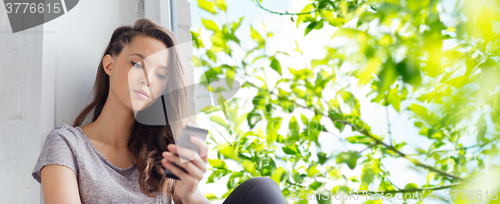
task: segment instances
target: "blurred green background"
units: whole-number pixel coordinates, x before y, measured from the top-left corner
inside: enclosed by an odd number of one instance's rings
[[[433,190],[440,192],[439,200],[402,199],[389,201],[360,199],[343,201],[349,203],[498,203],[494,196],[500,185],[496,176],[499,169],[498,147],[500,124],[500,2],[496,0],[301,0],[199,0],[191,2],[193,23],[191,34],[197,46],[193,61],[198,69],[203,69],[206,78],[228,78],[227,84],[231,86],[233,78],[243,85],[235,98],[214,109],[206,109],[201,117],[209,120],[211,154],[209,158],[210,167],[204,188],[207,197],[215,202],[223,200],[238,184],[253,177],[269,177],[278,183],[289,203],[339,203],[339,200],[324,200],[313,195],[325,191],[337,193],[361,190],[377,193],[391,194],[420,192],[427,198]],[[446,190],[451,193],[452,200],[440,195]],[[301,201],[297,196],[300,192],[303,196]]]

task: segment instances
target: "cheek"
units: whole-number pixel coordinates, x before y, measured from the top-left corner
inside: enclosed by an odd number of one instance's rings
[[[129,89],[131,89],[133,88],[135,84],[139,83],[141,76],[144,75],[143,71],[140,69],[133,69],[133,68],[129,70],[127,75],[124,77],[126,77],[124,81],[127,81]]]
[[[110,88],[116,91],[114,92],[116,93],[120,93],[120,95],[122,95],[129,91],[129,85],[133,80],[133,75],[131,75],[128,68],[123,68],[123,66],[116,65],[118,66],[114,68],[117,69],[117,70],[112,77],[111,87]]]
[[[158,86],[154,86],[152,91],[154,92],[155,97],[159,97],[164,91],[166,89],[167,81],[169,80],[164,80],[164,81],[162,80],[159,84],[158,82]]]

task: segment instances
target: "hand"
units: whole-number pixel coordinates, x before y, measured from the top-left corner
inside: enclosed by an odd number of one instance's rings
[[[176,175],[180,180],[177,181],[176,188],[177,196],[179,196],[184,203],[194,204],[203,203],[210,203],[201,192],[198,187],[199,182],[202,180],[207,168],[207,163],[208,147],[205,142],[205,141],[197,137],[190,136],[190,141],[200,148],[200,155],[198,153],[192,150],[172,144],[167,145],[170,152],[165,151],[163,154],[162,165]],[[180,158],[176,155],[180,150],[182,157],[187,157],[190,161],[181,163]],[[188,173],[185,172],[181,169],[173,165],[172,162],[185,169]]]

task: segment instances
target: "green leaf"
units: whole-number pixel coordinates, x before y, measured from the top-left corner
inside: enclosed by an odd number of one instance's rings
[[[218,198],[215,194],[211,193],[207,193],[206,195],[205,193],[205,196],[207,199],[212,201],[213,200],[217,200]]]
[[[367,185],[371,183],[374,180],[375,176],[381,172],[380,165],[380,160],[378,159],[372,159],[368,161],[370,162],[365,163],[365,164],[363,167],[361,179],[362,183],[363,183]]]
[[[226,12],[227,6],[224,0],[215,0],[215,3],[219,9],[225,12]]]
[[[258,175],[257,171],[255,167],[255,164],[253,162],[247,161],[243,161],[242,163],[243,169],[247,172],[248,172],[253,176],[254,176]]]
[[[226,78],[225,80],[228,86],[229,87],[233,87],[233,85],[235,78],[234,80],[235,76],[235,71],[234,71],[230,69],[226,70]]]
[[[365,136],[361,135],[356,135],[358,136],[351,136],[346,138],[347,141],[353,144],[363,144],[367,145],[371,143],[373,141]]]
[[[216,12],[214,3],[211,2],[206,0],[198,0],[198,5],[200,8],[213,14],[216,14]]]
[[[339,172],[341,171],[335,168],[336,167],[328,166],[330,167],[326,167],[326,168],[328,175],[330,175],[333,179],[337,180],[341,178],[342,176],[341,172]]]
[[[481,143],[484,139],[486,134],[487,128],[486,123],[484,119],[484,117],[480,117],[476,125],[478,131],[476,139],[477,143]]]
[[[309,125],[309,121],[305,115],[303,114],[301,114],[301,119],[304,125],[308,126]]]
[[[270,65],[272,69],[276,71],[281,75],[282,73],[281,65],[279,61],[273,56],[272,58],[271,56],[271,63]]]
[[[294,139],[298,139],[296,140],[300,139],[298,138],[299,134],[299,126],[297,121],[295,117],[296,116],[292,116],[289,123],[289,131],[290,135],[289,136]]]
[[[234,33],[240,26],[243,19],[243,17],[240,17],[237,22],[233,22],[231,28],[231,32]]]
[[[231,145],[226,145],[228,146],[218,149],[219,154],[220,153],[226,158],[232,159],[237,161],[240,159],[237,157],[238,153],[235,150]]]
[[[250,128],[250,129],[254,129],[253,128],[256,124],[257,123],[260,121],[261,121],[262,117],[261,115],[255,112],[251,112],[247,114],[247,121]]]
[[[206,29],[211,30],[215,32],[220,32],[220,30],[218,26],[215,22],[211,20],[205,19],[202,18],[202,23]]]
[[[480,170],[484,170],[485,166],[484,161],[480,159],[478,159],[478,167]]]
[[[311,183],[309,187],[314,190],[315,190],[321,186],[323,184],[320,182],[314,181],[316,182]]]
[[[272,179],[279,185],[283,179],[285,175],[286,171],[283,167],[278,167],[280,168],[275,169],[272,174],[271,176],[271,180]]]
[[[282,149],[285,154],[294,155],[299,153],[299,150],[296,144],[292,145],[289,145],[282,147]]]
[[[313,164],[315,165],[311,165],[307,170],[307,175],[310,177],[314,177],[321,174],[321,173],[317,168],[317,164]]]
[[[341,91],[337,93],[339,93],[343,99],[345,104],[347,104],[352,110],[353,117],[354,116],[359,117],[360,115],[360,106],[359,101],[355,98],[353,94],[347,91]]]
[[[274,118],[270,120],[269,119],[267,126],[267,135],[266,140],[268,145],[270,145],[275,142],[278,138],[278,137],[277,133],[280,127],[282,120],[282,118]]]
[[[412,57],[409,56],[399,63],[397,64],[396,68],[399,73],[402,77],[404,82],[407,83],[417,86],[421,83],[421,78],[420,71],[412,58]]]
[[[259,33],[251,26],[250,27],[250,34],[253,40],[259,44],[259,47],[263,47],[265,43],[265,41]]]
[[[318,25],[318,21],[311,21],[313,22],[309,22],[311,23],[306,27],[304,36],[305,36],[311,31]]]
[[[390,89],[387,98],[388,102],[392,104],[396,111],[400,112],[400,105],[401,101],[398,95],[397,94],[397,89]]]
[[[324,164],[328,159],[326,153],[322,152],[318,152],[317,154],[318,158],[318,162],[321,164]]]
[[[370,184],[374,179],[375,178],[375,174],[370,168],[366,168],[366,164],[362,171],[361,180],[362,182],[366,184]]]
[[[223,112],[225,117],[227,118],[225,119],[229,119],[229,117],[227,113],[227,109],[225,103],[223,102],[227,101],[221,93],[218,93],[217,99],[218,103],[218,104],[221,108]]]
[[[381,94],[385,93],[396,80],[398,76],[398,74],[395,70],[394,65],[394,63],[390,57],[383,65],[382,71],[379,74],[380,82],[379,89],[378,93]]]
[[[357,159],[361,156],[357,151],[351,151],[347,152],[343,152],[338,155],[337,156],[336,161],[338,164],[341,163],[345,163],[350,167],[348,168],[353,169],[355,168],[357,163]]]
[[[300,23],[302,23],[305,19],[307,17],[311,17],[311,15],[310,14],[306,14],[304,15],[299,15],[297,18],[296,23],[296,27],[298,28]],[[313,4],[309,4],[305,6],[301,12],[302,13],[304,13],[311,12],[314,8]]]
[[[189,32],[191,32],[193,41],[194,41],[197,48],[203,48],[204,46],[202,39],[200,37],[201,28],[199,28],[199,32],[191,31]],[[196,65],[198,66],[201,66],[201,63],[202,62],[197,62],[200,63],[200,65]],[[199,61],[198,59],[197,61]]]
[[[224,161],[220,159],[208,159],[208,161],[211,167],[218,169],[228,170],[227,169],[227,167]]]
[[[303,54],[303,52],[299,49],[299,45],[297,40],[295,40],[296,47],[297,48],[293,49],[301,54]]]
[[[435,177],[434,176],[437,174],[433,172],[429,172],[426,178],[427,184],[430,184],[431,179]]]
[[[404,189],[418,189],[418,186],[414,183],[407,183],[409,184],[405,185]],[[412,193],[404,193],[403,196],[404,199],[405,197],[405,195],[409,197],[410,197],[408,194],[412,195]]]
[[[210,120],[214,122],[223,127],[226,127],[227,124],[221,117],[217,116],[210,116]]]
[[[296,169],[292,169],[292,173],[293,179],[296,183],[301,183],[306,176],[305,174],[300,174]]]
[[[374,74],[375,74],[380,70],[382,61],[377,57],[373,57],[368,60],[367,60],[363,70],[358,72],[357,77],[359,79],[358,84],[360,85],[364,85],[371,81],[373,78]]]
[[[208,49],[207,51],[206,49],[206,54],[209,58],[211,60],[214,62],[217,62],[217,58],[214,52],[210,49]]]
[[[412,111],[422,119],[428,121],[426,120],[430,120],[430,117],[427,108],[424,107],[420,105],[417,104],[413,104],[409,106],[409,109]]]

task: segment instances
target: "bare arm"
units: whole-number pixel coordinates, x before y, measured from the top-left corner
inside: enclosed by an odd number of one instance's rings
[[[77,179],[75,172],[66,166],[54,164],[45,166],[41,170],[41,182],[44,200],[45,204],[57,204],[76,203],[80,204],[81,202],[79,194]]]

